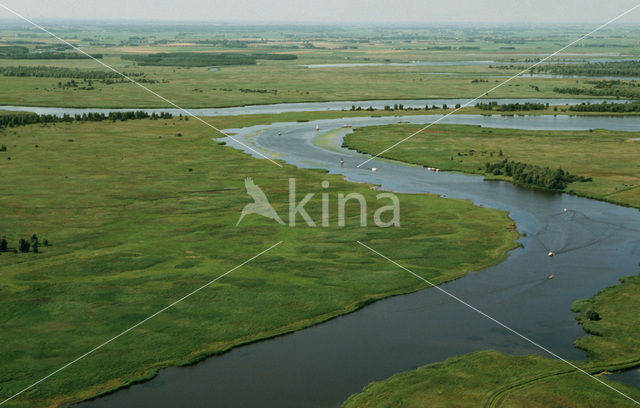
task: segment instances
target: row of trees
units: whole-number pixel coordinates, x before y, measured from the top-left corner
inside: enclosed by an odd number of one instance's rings
[[[184,52],[175,52],[173,53],[161,53],[141,55],[136,54],[120,56],[122,59],[136,61],[139,65],[162,66],[201,67],[210,66],[243,65],[255,65],[258,60],[294,60],[298,58],[295,54],[282,54],[260,53],[249,54],[229,53],[206,53]]]
[[[251,56],[257,59],[262,60],[294,60],[298,59],[298,56],[294,54],[260,53],[255,53],[251,54]]]
[[[548,108],[550,104],[538,103],[529,103],[531,102],[519,103],[499,104],[496,102],[481,103],[476,103],[475,107],[482,110],[493,111],[493,110],[502,111],[519,111],[540,110],[544,110]]]
[[[543,167],[505,159],[499,162],[491,163],[487,162],[485,166],[486,173],[496,175],[502,175],[510,177],[517,183],[554,190],[564,190],[569,183],[578,182],[588,182],[593,180],[590,178],[571,174],[561,168],[554,170],[548,167]]]
[[[533,73],[547,73],[557,75],[569,75],[592,76],[621,76],[636,77],[640,76],[640,61],[616,61],[614,62],[601,62],[581,64],[553,64],[539,65],[532,70]]]
[[[46,238],[41,244],[36,234],[34,234],[28,239],[21,238],[18,242],[17,248],[10,248],[7,240],[5,236],[0,239],[0,253],[5,252],[12,252],[17,253],[18,251],[24,253],[32,252],[35,253],[39,253],[39,249],[41,245],[46,247],[50,245]]]
[[[401,110],[420,110],[421,108],[406,107],[402,104],[394,104],[393,107],[389,105],[384,105],[384,110],[388,111]],[[433,104],[430,108],[429,105],[425,105],[424,110],[426,110],[449,109],[449,107],[447,104],[443,104],[441,108]],[[455,108],[457,109],[461,107],[461,105],[456,103]],[[374,110],[376,109],[371,108]]]
[[[203,53],[181,52],[173,53],[160,53],[144,55],[127,55],[121,56],[122,59],[136,61],[139,65],[160,66],[204,67],[209,66],[242,65],[255,65],[258,60],[294,60],[298,58],[295,54],[282,54],[260,53],[249,54],[227,53]]]
[[[575,95],[585,95],[603,97],[611,96],[619,98],[640,98],[640,90],[630,88],[622,87],[606,89],[571,87],[557,87],[552,90],[557,93]]]
[[[256,65],[256,58],[246,54],[228,53],[216,53],[218,54],[206,53],[175,52],[173,53],[140,54],[122,55],[121,59],[134,61],[143,66],[170,66],[193,67],[217,66],[226,65]]]
[[[578,87],[558,87],[554,88],[554,92],[568,94],[579,95],[610,96],[632,98],[640,98],[640,82],[632,81],[610,80],[600,80],[598,81],[586,81],[585,84],[593,86],[588,88]]]
[[[12,114],[0,115],[0,129],[8,127],[22,126],[31,124],[44,123],[42,124],[51,123],[70,122],[103,121],[107,120],[116,121],[125,121],[130,120],[145,119],[149,118],[153,120],[160,119],[168,119],[172,118],[172,114],[167,112],[153,113],[150,114],[144,111],[127,111],[123,112],[110,112],[107,114],[94,112],[72,115],[65,114],[61,116],[47,114],[41,115],[29,112]]]
[[[94,70],[84,70],[75,68],[71,68],[47,66],[7,66],[5,67],[0,67],[0,75],[15,77],[39,77],[62,78],[87,79],[118,79],[122,76],[112,71]],[[145,74],[137,72],[128,72],[124,74],[130,77],[139,77]]]
[[[613,112],[617,113],[634,112],[640,112],[640,103],[635,102],[631,103],[627,102],[625,103],[607,103],[606,101],[599,104],[582,103],[582,104],[571,106],[569,108],[570,111],[581,112]]]
[[[34,52],[30,52],[29,48],[22,46],[17,46],[8,46],[0,47],[0,59],[48,59],[46,60],[55,59],[89,59],[90,57],[82,53],[68,52],[44,51]],[[102,58],[102,54],[92,54],[92,57],[100,59]]]

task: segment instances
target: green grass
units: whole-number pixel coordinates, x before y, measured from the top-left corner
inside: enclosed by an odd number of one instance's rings
[[[621,279],[622,284],[608,288],[590,299],[575,302],[572,308],[579,315],[579,321],[583,326],[585,331],[592,335],[581,338],[576,342],[576,346],[587,351],[589,358],[596,361],[610,361],[612,355],[622,360],[637,358],[640,350],[640,325],[637,321],[638,317],[636,305],[640,306],[640,300],[638,296],[640,292],[640,276],[632,276]],[[586,317],[589,311],[595,311],[599,314],[600,320],[591,320]]]
[[[518,72],[523,66],[504,68],[515,62],[532,62],[575,40],[578,32],[589,32],[590,27],[471,27],[391,27],[337,26],[329,30],[324,26],[273,26],[235,25],[205,26],[198,24],[184,26],[168,24],[112,26],[98,24],[89,26],[52,24],[49,29],[90,53],[103,54],[104,63],[126,72],[143,72],[151,79],[168,82],[149,84],[150,88],[184,107],[213,107],[288,102],[347,100],[427,98],[474,98]],[[167,105],[132,84],[94,84],[95,90],[57,90],[57,80],[50,78],[30,78],[0,77],[0,104],[77,107],[162,107]],[[215,73],[206,69],[219,63],[198,61],[207,67],[194,67],[195,61],[187,62],[191,67],[140,66],[121,56],[148,59],[149,54],[171,55],[193,53],[211,58],[213,54],[279,55],[298,55],[296,61],[267,61],[260,59],[255,66],[226,66]],[[559,59],[579,60],[601,56],[631,58],[639,54],[633,26],[600,32],[601,37],[580,42]],[[523,98],[568,96],[554,92],[554,88],[582,86],[588,79],[556,78],[517,78],[489,96]],[[60,46],[59,42],[47,35],[12,25],[0,27],[0,46],[26,46],[32,51],[37,46]],[[421,61],[462,61],[495,61],[492,68],[487,64],[456,66],[374,66],[365,67],[308,69],[299,65],[331,63],[375,63]],[[92,60],[0,60],[0,66],[52,65],[58,67],[89,69],[105,69]],[[266,90],[270,93],[246,92],[246,89]],[[480,78],[489,82],[471,82]]]
[[[383,154],[382,157],[453,171],[475,174],[484,174],[485,163],[508,159],[555,169],[560,167],[572,173],[594,178],[592,182],[575,182],[566,187],[567,192],[625,205],[640,207],[640,173],[637,159],[640,155],[640,142],[632,141],[636,134],[625,132],[617,132],[601,130],[585,131],[537,131],[510,129],[494,129],[465,125],[435,125]],[[345,137],[345,143],[348,147],[371,154],[377,154],[402,139],[420,129],[420,125],[405,124],[360,128]],[[499,155],[502,149],[503,156]]]
[[[205,67],[184,67],[138,66],[134,62],[120,59],[121,52],[116,55],[105,55],[104,62],[123,72],[144,73],[145,77],[160,82],[144,85],[179,105],[185,107],[217,107],[288,102],[308,102],[388,99],[475,98],[505,79],[505,71],[491,69],[486,66],[430,67],[380,66],[344,68],[304,68],[300,64],[331,62],[321,51],[315,51],[314,57],[302,54],[297,61],[260,61],[254,66],[225,66],[214,72]],[[63,89],[57,86],[61,78],[25,77],[0,77],[0,104],[9,105],[116,108],[121,107],[169,107],[166,103],[137,86],[129,83],[104,84],[94,81],[93,90]],[[563,79],[519,78],[490,94],[489,97],[514,98],[581,98],[576,96],[554,93],[553,88],[576,86],[576,79]],[[67,68],[102,69],[95,61],[7,60],[0,60],[0,66],[50,66]],[[424,72],[439,72],[444,70],[459,75],[425,75]],[[489,83],[471,83],[475,78],[487,78]],[[247,92],[246,89],[270,91],[266,93]]]
[[[621,407],[635,407],[634,403],[560,361],[538,356],[515,357],[492,351],[482,351],[448,359],[441,363],[430,364],[411,371],[398,374],[386,380],[370,384],[360,393],[352,396],[343,404],[344,408],[367,407],[505,407],[552,407],[575,408],[612,406]],[[575,345],[588,351],[588,359],[577,364],[591,374],[599,374],[605,371],[632,367],[640,364],[639,332],[640,328],[637,311],[640,306],[640,299],[637,295],[640,288],[640,275],[621,279],[622,284],[608,288],[592,298],[574,303],[574,308],[589,335],[578,340]],[[599,378],[636,400],[640,399],[640,389]],[[602,320],[588,320],[585,315],[587,311],[597,311]]]
[[[211,141],[215,134],[199,122],[175,119],[33,125],[0,131],[0,142],[9,150],[0,154],[0,231],[14,247],[19,238],[35,234],[53,244],[38,254],[0,254],[0,362],[0,399],[4,399],[282,239],[283,244],[41,384],[6,405],[14,407],[53,406],[78,401],[154,375],[161,367],[190,363],[241,344],[296,330],[357,309],[371,300],[422,289],[425,284],[378,261],[354,242],[361,240],[439,284],[504,260],[517,235],[505,212],[475,207],[470,202],[425,195],[401,195],[401,228],[359,227],[357,213],[349,206],[347,226],[339,229],[333,220],[330,228],[287,227],[257,216],[249,216],[236,228],[239,212],[250,200],[244,189],[244,178],[250,175],[265,192],[282,217],[287,213],[288,177],[296,177],[298,194],[320,191],[321,180],[329,180],[334,215],[337,192],[361,192],[369,202],[369,221],[378,204],[373,190],[318,171],[300,170],[287,165],[281,168]],[[226,128],[308,117],[312,114],[215,118],[215,125]],[[320,220],[320,198],[318,193],[306,208],[315,220]]]

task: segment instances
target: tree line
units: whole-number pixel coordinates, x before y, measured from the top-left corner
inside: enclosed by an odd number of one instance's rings
[[[499,162],[491,163],[487,162],[485,166],[485,173],[495,175],[503,175],[512,178],[514,182],[525,185],[539,187],[554,190],[562,190],[566,188],[569,183],[578,182],[587,182],[592,181],[592,178],[582,176],[574,175],[560,168],[554,170],[550,168],[505,159]]]
[[[69,52],[41,51],[43,52],[30,52],[28,48],[24,46],[5,46],[0,48],[0,59],[89,59],[89,56],[81,53]],[[91,56],[98,59],[102,58],[103,54],[92,54]]]
[[[550,104],[538,103],[529,103],[531,102],[519,103],[499,104],[496,102],[492,102],[484,103],[480,102],[475,105],[475,107],[482,110],[491,111],[495,110],[500,111],[519,111],[540,110],[544,110],[548,108]]]
[[[553,64],[539,65],[531,70],[532,73],[547,73],[557,75],[601,76],[640,76],[640,61],[617,61],[615,62],[600,62],[581,64]]]
[[[153,113],[150,114],[144,111],[127,111],[125,112],[110,112],[107,114],[93,112],[73,115],[65,114],[61,116],[47,114],[39,115],[35,113],[29,112],[13,114],[0,115],[0,128],[21,126],[40,123],[45,124],[49,123],[72,122],[86,122],[111,120],[112,121],[123,121],[149,118],[153,120],[160,119],[168,119],[172,118],[172,114],[167,112]]]
[[[250,55],[256,59],[263,60],[294,60],[298,59],[298,56],[294,54],[284,54],[262,53],[254,53]]]
[[[640,103],[635,102],[631,103],[628,102],[624,103],[608,103],[605,101],[599,104],[583,103],[578,105],[570,106],[569,109],[570,111],[581,112],[606,112],[617,113],[636,112],[640,112]]]
[[[589,88],[577,87],[558,87],[554,88],[554,92],[566,94],[579,95],[606,96],[611,96],[629,98],[640,98],[640,84],[635,81],[605,80],[601,81],[586,81],[585,84],[593,86]]]
[[[5,67],[0,67],[0,75],[16,77],[40,77],[63,78],[86,79],[120,79],[121,75],[111,71],[89,70],[83,70],[75,68],[71,68],[47,66],[7,66]],[[136,77],[143,76],[144,73],[130,72],[124,74],[130,77]]]
[[[15,248],[10,247],[7,240],[4,236],[0,240],[0,253],[8,252],[19,253],[17,252],[26,253],[31,252],[36,253],[40,253],[40,247],[42,246],[46,247],[51,244],[46,239],[40,242],[36,234],[34,234],[28,239],[20,238]]]
[[[254,54],[224,53],[206,53],[184,52],[176,52],[172,53],[161,53],[142,55],[138,55],[134,54],[121,56],[121,59],[135,61],[140,65],[157,66],[203,67],[208,66],[243,65],[255,65],[258,59],[281,60],[288,60],[297,59],[297,56],[293,54],[274,54],[262,53]]]

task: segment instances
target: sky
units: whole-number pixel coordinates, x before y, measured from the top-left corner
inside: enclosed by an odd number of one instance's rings
[[[640,0],[431,0],[172,0],[141,1],[137,0],[0,0],[0,3],[33,20],[53,19],[130,20],[157,20],[277,22],[296,22],[339,23],[352,22],[375,23],[419,23],[438,22],[447,23],[468,22],[491,23],[602,23],[639,4]],[[619,21],[625,23],[640,23],[640,7]],[[14,17],[8,12],[0,7],[0,18]]]

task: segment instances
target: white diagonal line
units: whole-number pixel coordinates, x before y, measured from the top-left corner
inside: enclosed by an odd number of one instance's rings
[[[516,78],[527,72],[570,47],[581,41],[640,7],[640,3],[635,6],[596,28],[595,29],[551,54],[534,64],[511,77],[475,98],[468,101],[459,107],[429,124],[417,131],[392,145],[356,166],[356,167],[360,167],[365,164],[413,137],[441,121],[451,115],[477,101],[481,98],[506,84]]]
[[[213,129],[226,137],[228,137],[243,146],[262,157],[268,160],[281,168],[283,166],[264,154],[256,150],[227,134],[215,126],[211,124],[187,110],[179,106],[173,102],[123,73],[94,57],[73,44],[65,40],[41,26],[13,10],[0,2],[0,7],[1,7],[23,20],[31,24],[35,27],[39,29],[95,61],[124,78],[129,81],[138,86],[169,104]]]
[[[581,368],[551,351],[503,323],[475,307],[446,290],[437,285],[436,285],[405,267],[363,243],[357,240],[357,243],[391,263],[407,272],[460,303],[523,339],[552,356],[584,374],[638,405],[640,405],[640,402],[627,395],[615,388],[596,377],[590,374]]]
[[[205,288],[211,285],[220,279],[274,248],[282,243],[284,241],[281,241],[268,248],[250,258],[200,287],[146,318],[113,337],[96,347],[59,368],[15,394],[6,399],[0,403],[2,405],[20,395],[63,370],[115,340],[134,329],[160,314],[186,299]]]

